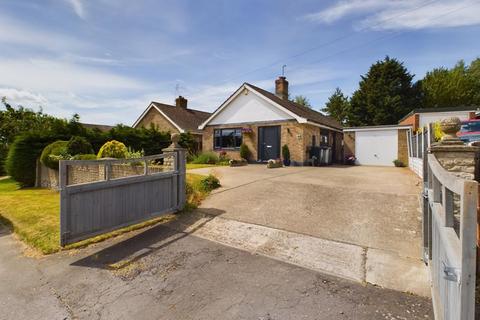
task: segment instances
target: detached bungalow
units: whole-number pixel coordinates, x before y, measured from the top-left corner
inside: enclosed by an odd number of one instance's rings
[[[199,144],[199,148],[201,151],[202,135],[202,131],[198,129],[198,126],[206,120],[212,113],[187,108],[187,99],[186,99],[180,95],[175,101],[175,106],[156,102],[151,102],[150,104],[135,122],[133,125],[134,128],[144,127],[148,128],[152,124],[161,131],[176,133],[185,133],[189,132],[194,135],[195,139]]]
[[[338,162],[342,162],[342,126],[337,121],[314,110],[288,100],[288,82],[285,77],[279,77],[275,82],[275,94],[248,83],[242,85],[212,114],[197,128],[203,131],[203,151],[226,152],[230,158],[240,158],[239,151],[242,142],[247,145],[252,154],[251,161],[263,162],[268,160],[281,158],[281,147],[286,144],[290,150],[292,165],[305,165],[311,158],[311,147],[329,147],[332,160]]]

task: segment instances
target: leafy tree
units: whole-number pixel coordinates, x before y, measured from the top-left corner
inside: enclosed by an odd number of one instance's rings
[[[398,120],[418,105],[416,88],[412,83],[413,75],[409,73],[402,63],[387,56],[384,60],[378,61],[372,65],[366,75],[362,76],[359,84],[359,88],[352,96],[350,106],[345,116],[348,125],[358,126],[361,125],[377,125],[396,124]]]
[[[306,97],[302,95],[297,95],[296,97],[295,95],[293,102],[294,102],[305,107],[311,108],[312,107],[307,97]]]
[[[471,62],[470,66],[466,66],[462,60],[457,63],[453,68],[449,69],[443,67],[435,69],[427,73],[420,83],[424,96],[424,106],[429,108],[442,107],[452,107],[461,106],[480,105],[480,58]]]
[[[326,113],[344,125],[346,118],[346,114],[348,111],[350,104],[348,97],[344,95],[340,88],[337,87],[334,93],[330,96],[328,101],[322,111]]]

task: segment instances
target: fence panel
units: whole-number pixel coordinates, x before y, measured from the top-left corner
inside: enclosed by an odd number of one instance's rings
[[[475,298],[476,239],[478,183],[474,181],[461,179],[448,172],[442,167],[433,154],[428,154],[425,176],[423,216],[423,236],[425,249],[424,254],[426,260],[429,264],[432,278],[432,296],[436,319],[453,320],[474,320]]]
[[[152,156],[126,160],[98,160],[60,161],[60,200],[61,242],[62,246],[106,232],[143,221],[182,209],[185,203],[185,152],[181,150]]]

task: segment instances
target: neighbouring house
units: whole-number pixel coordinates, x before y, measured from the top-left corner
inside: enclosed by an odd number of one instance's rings
[[[344,128],[344,148],[345,156],[355,155],[356,159],[356,163],[360,165],[393,166],[393,161],[399,159],[404,165],[408,165],[407,133],[412,127],[408,125],[385,125],[383,126],[374,126],[352,127]]]
[[[81,123],[80,124],[84,127],[88,129],[97,130],[98,130],[102,132],[107,132],[111,130],[114,126],[99,124]]]
[[[475,119],[476,107],[456,107],[452,108],[433,108],[415,109],[406,115],[399,121],[399,125],[411,125],[414,133],[420,128],[426,127],[429,123],[440,121],[443,119],[454,117],[458,117],[462,121],[470,119]]]
[[[236,159],[240,158],[239,150],[242,143],[248,146],[251,153],[251,161],[263,162],[272,159],[281,159],[281,147],[286,144],[289,148],[293,165],[303,165],[310,162],[312,147],[322,147],[329,150],[332,160],[337,162],[342,161],[343,156],[342,143],[342,125],[332,118],[307,107],[294,103],[288,99],[288,82],[285,77],[279,77],[275,82],[275,94],[245,82],[197,128],[203,131],[203,149],[207,151],[224,152],[231,158]]]
[[[197,128],[212,114],[206,112],[188,108],[187,105],[188,100],[181,96],[175,99],[175,106],[156,102],[151,102],[145,110],[135,122],[133,125],[134,128],[145,127],[147,128],[153,125],[161,131],[176,133],[191,133],[195,138],[199,145],[199,150],[202,150],[202,131]]]

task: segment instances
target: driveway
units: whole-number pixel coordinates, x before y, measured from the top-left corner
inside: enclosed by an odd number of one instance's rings
[[[264,165],[250,165],[245,167],[225,167],[197,169],[190,172],[206,174],[213,171],[220,179],[223,186],[201,204],[200,210],[209,214],[221,213],[222,217],[312,236],[395,253],[405,257],[421,259],[421,219],[419,209],[420,180],[407,168],[356,166],[296,167],[266,169]]]

